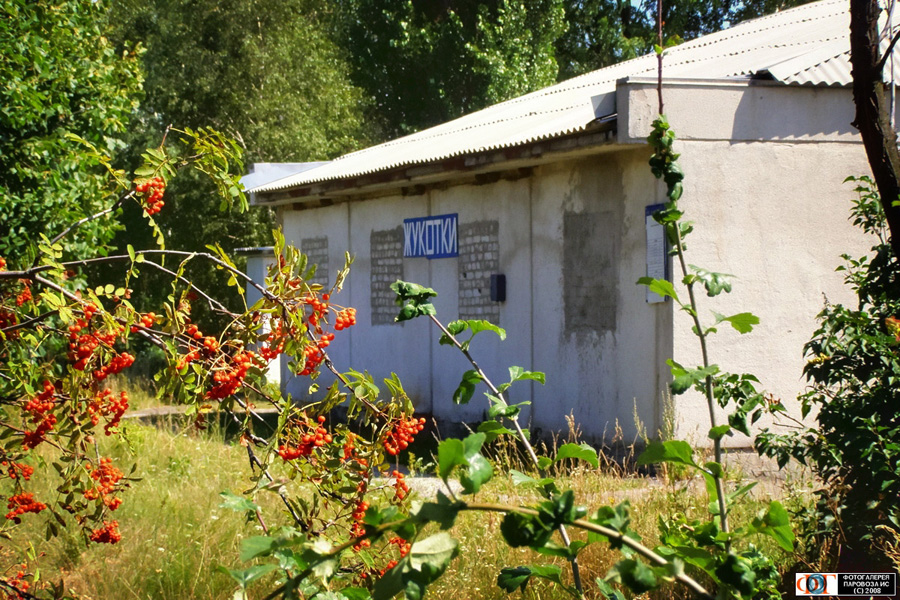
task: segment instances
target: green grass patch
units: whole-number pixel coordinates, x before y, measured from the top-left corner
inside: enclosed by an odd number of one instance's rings
[[[234,582],[216,567],[245,568],[238,558],[242,538],[261,534],[258,522],[245,522],[240,514],[222,508],[219,493],[227,489],[239,494],[249,486],[250,472],[245,448],[224,442],[220,434],[175,431],[128,423],[127,443],[108,444],[100,453],[111,457],[124,472],[135,462],[137,481],[122,495],[124,502],[114,514],[120,525],[123,540],[118,545],[86,544],[81,534],[71,530],[44,541],[45,516],[28,514],[12,540],[2,541],[3,572],[9,572],[33,542],[43,579],[62,580],[71,592],[90,598],[143,599],[231,599],[236,589]],[[601,470],[575,468],[559,475],[558,486],[573,489],[579,502],[593,510],[602,505],[631,501],[633,526],[651,547],[656,543],[657,517],[681,512],[690,517],[704,517],[707,501],[702,484],[689,479],[662,483],[658,480]],[[511,549],[502,542],[499,531],[502,514],[463,512],[451,534],[461,542],[461,552],[446,575],[429,589],[429,598],[480,600],[507,597],[495,584],[500,567],[534,564],[560,564],[566,579],[572,579],[564,560],[538,555],[526,549]],[[516,505],[534,503],[538,498],[534,491],[515,486],[511,478],[501,474],[483,487],[476,500]],[[603,575],[622,555],[601,544],[592,544],[579,557],[585,583],[593,595],[595,577]],[[264,494],[259,498],[270,526],[286,523],[275,494]],[[768,495],[761,495],[735,507],[734,522],[744,521],[767,505]],[[528,587],[526,599],[563,599],[565,593],[540,583]],[[30,487],[37,497],[52,497],[51,481],[39,478],[40,466]],[[781,560],[784,569],[794,561],[761,538],[756,542]],[[653,598],[680,598],[680,589],[655,591]],[[265,596],[265,585],[250,597]],[[586,537],[570,529],[575,540]]]

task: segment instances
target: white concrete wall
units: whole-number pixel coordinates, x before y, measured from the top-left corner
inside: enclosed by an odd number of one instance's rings
[[[711,359],[727,371],[758,374],[764,388],[786,402],[794,416],[799,417],[798,393],[805,387],[801,372],[805,363],[802,349],[816,327],[815,316],[823,307],[824,300],[854,304],[854,297],[835,269],[841,262],[841,254],[863,255],[872,244],[846,220],[853,192],[842,180],[848,175],[866,173],[867,165],[861,149],[841,144],[784,146],[779,144],[753,145],[722,142],[684,142],[679,148],[687,176],[682,205],[688,217],[697,222],[697,234],[688,238],[690,263],[737,276],[732,293],[712,299],[701,296],[704,317],[711,309],[726,315],[749,310],[760,317],[760,326],[744,337],[726,325],[710,342]],[[705,437],[707,419],[697,395],[678,400],[683,432]],[[687,364],[699,364],[697,345],[684,318],[675,331],[675,356]],[[749,441],[739,437],[731,441],[739,446]],[[705,177],[690,176],[703,172]]]
[[[456,350],[437,344],[441,332],[425,318],[404,324],[372,325],[369,310],[370,269],[369,242],[372,231],[396,228],[407,218],[458,212],[459,224],[495,220],[499,221],[499,272],[507,276],[507,300],[500,306],[500,326],[508,331],[505,343],[489,332],[480,334],[470,348],[481,366],[498,384],[506,381],[511,365],[547,372],[547,385],[521,381],[510,389],[510,402],[534,401],[522,416],[545,433],[566,428],[565,416],[573,412],[585,433],[594,438],[613,434],[617,423],[633,438],[635,402],[641,419],[652,432],[658,428],[659,401],[666,384],[664,361],[670,354],[670,306],[646,304],[644,289],[634,284],[645,272],[644,206],[652,202],[655,186],[646,176],[647,149],[634,147],[622,151],[536,169],[532,177],[481,185],[461,185],[410,197],[394,196],[311,210],[285,212],[283,219],[287,240],[297,242],[305,237],[329,236],[330,260],[335,266],[344,246],[356,256],[345,292],[333,300],[357,307],[359,325],[337,338],[329,350],[338,368],[366,369],[379,379],[396,371],[419,409],[453,422],[482,420],[488,405],[480,389],[467,407],[454,406],[451,399],[463,372],[471,367]],[[565,213],[580,221],[583,215],[599,214],[606,234],[615,236],[616,255],[606,257],[606,275],[615,293],[609,303],[615,316],[596,315],[615,322],[615,327],[602,333],[590,329],[566,330],[565,313],[566,280],[563,235]],[[404,259],[404,279],[433,287],[439,294],[434,303],[443,322],[458,319],[458,258],[433,259],[409,258]],[[296,377],[288,389],[301,394],[309,383]],[[582,264],[579,269],[593,278],[597,264]]]
[[[459,225],[478,221],[499,220],[500,273],[506,274],[508,301],[500,307],[500,325],[508,329],[507,341],[503,344],[492,332],[481,333],[471,347],[480,364],[499,384],[507,380],[510,364],[533,370],[531,359],[531,284],[529,180],[480,186],[462,186],[411,197],[393,196],[367,201],[302,211],[284,211],[282,220],[288,242],[298,243],[302,238],[328,236],[332,264],[337,265],[345,247],[355,258],[344,292],[334,297],[332,301],[358,308],[358,324],[338,336],[328,350],[338,369],[368,370],[378,381],[396,371],[419,411],[433,412],[443,418],[457,422],[482,420],[488,405],[480,390],[468,406],[454,407],[451,397],[464,371],[472,367],[456,350],[438,344],[440,330],[424,317],[403,324],[372,325],[370,308],[371,232],[392,229],[402,225],[404,219],[438,214],[459,213]],[[434,302],[443,323],[458,319],[458,258],[404,258],[404,279],[435,288],[439,295]],[[511,401],[531,401],[531,383],[523,382],[511,389]],[[309,385],[307,379],[286,374],[291,393],[302,394]],[[321,377],[322,384],[334,379],[326,374]]]
[[[652,431],[658,429],[658,403],[665,385],[660,376],[660,365],[667,355],[668,305],[647,305],[644,289],[634,283],[646,274],[644,208],[652,202],[654,189],[643,173],[648,154],[642,148],[540,169],[535,177],[533,206],[535,340],[534,363],[548,373],[548,385],[535,391],[535,424],[546,431],[565,429],[565,416],[572,411],[586,435],[613,437],[617,422],[630,442],[635,433],[635,402],[640,420]],[[562,296],[568,292],[563,269],[563,214],[567,212],[608,214],[621,229],[611,272],[615,289],[615,328],[609,331],[566,331]],[[594,265],[583,265],[588,271]]]
[[[497,383],[505,381],[510,364],[547,372],[547,385],[523,383],[513,387],[512,401],[533,400],[533,408],[524,415],[545,433],[566,429],[565,416],[572,412],[588,438],[612,437],[617,422],[629,442],[636,433],[634,410],[650,436],[662,429],[662,405],[669,378],[666,358],[698,366],[699,350],[686,314],[674,314],[672,303],[647,304],[645,289],[635,283],[646,271],[644,209],[665,199],[664,187],[650,175],[645,139],[656,107],[653,86],[634,82],[620,86],[618,97],[620,147],[589,157],[536,167],[530,177],[481,185],[443,186],[415,196],[392,196],[282,214],[287,239],[328,236],[331,270],[340,266],[345,248],[356,256],[345,291],[334,300],[358,308],[358,325],[339,337],[329,349],[339,369],[369,370],[378,380],[396,371],[420,410],[453,421],[480,420],[487,405],[479,390],[468,407],[454,407],[450,398],[468,364],[452,349],[438,345],[439,331],[425,318],[401,325],[373,325],[370,316],[370,237],[372,232],[398,228],[406,218],[458,212],[460,224],[499,220],[500,272],[507,276],[507,300],[500,309],[500,325],[509,332],[505,344],[485,332],[471,347],[478,361]],[[848,124],[852,113],[848,90],[778,87],[766,85],[682,83],[666,87],[667,114],[679,136],[678,149],[686,175],[683,209],[698,228],[688,239],[689,263],[737,276],[734,293],[711,300],[700,296],[702,314],[752,311],[763,320],[755,332],[742,337],[725,325],[711,341],[711,357],[726,370],[754,373],[796,413],[796,394],[804,388],[802,347],[813,330],[825,294],[833,302],[853,300],[835,269],[841,253],[863,254],[870,244],[847,221],[852,192],[843,177],[868,172],[864,154]],[[437,289],[436,307],[443,322],[458,318],[458,259],[404,258],[404,278]],[[687,394],[676,401],[679,434],[703,443],[709,425],[705,403],[698,395]],[[609,301],[581,302],[581,320],[567,317],[566,301],[580,285],[596,284],[609,289]],[[604,251],[593,264],[574,264],[572,257],[591,256],[592,248]],[[566,244],[563,234],[567,227],[585,237]],[[288,385],[297,394],[306,389],[307,380]],[[731,445],[746,445],[747,439],[732,438]]]
[[[517,365],[529,370],[541,370],[532,360],[532,310],[531,195],[529,178],[477,186],[461,186],[430,192],[431,215],[458,213],[459,224],[499,220],[499,273],[507,275],[507,301],[501,304],[499,326],[506,330],[507,338],[502,343],[494,333],[481,332],[471,346],[471,351],[480,365],[496,385],[508,381],[508,366]],[[438,346],[439,329],[431,327],[434,413],[453,420],[471,421],[483,419],[489,403],[480,388],[468,406],[453,406],[452,394],[458,385],[463,372],[471,367],[458,351],[447,346]],[[406,259],[406,264],[423,261],[430,269],[430,283],[439,294],[435,305],[444,324],[458,317],[458,259],[419,259]],[[509,401],[514,403],[532,400],[531,383],[525,380],[510,388]]]
[[[665,80],[663,89],[664,111],[680,140],[726,140],[734,142],[775,141],[803,143],[840,142],[854,144],[859,142],[858,134],[850,124],[854,117],[851,89],[835,87],[789,86],[770,81],[722,80],[699,81],[691,80]],[[618,138],[620,143],[644,144],[658,110],[656,82],[644,79],[621,82],[617,88]]]
[[[345,251],[353,251],[351,238],[348,226],[348,205],[338,205],[310,211],[297,211],[285,210],[279,214],[287,243],[296,246],[302,251],[301,239],[327,236],[329,241],[328,250],[328,259],[329,281],[333,283],[335,279],[335,274],[343,264]],[[336,364],[346,366],[351,362],[351,340],[354,333],[352,329],[336,333],[336,338],[327,350],[329,355]],[[302,398],[306,396],[310,383],[308,377],[299,377],[288,368],[287,360],[282,356],[282,380],[284,389],[295,397]],[[354,282],[350,280],[345,282],[343,292],[335,297],[335,303],[352,305],[353,289]],[[326,371],[318,382],[323,388],[330,384],[334,378]]]
[[[274,262],[274,255],[271,248],[257,248],[244,251],[247,261],[245,270],[247,275],[256,283],[262,285],[265,280],[268,269]],[[270,362],[266,370],[266,376],[269,383],[281,385],[281,371],[280,360]],[[248,307],[259,301],[262,297],[262,293],[254,286],[246,282],[245,286],[246,302]],[[268,323],[264,323],[262,331],[269,331]]]
[[[729,372],[752,373],[760,377],[763,388],[783,400],[793,415],[799,417],[798,395],[806,385],[801,373],[805,362],[802,349],[816,327],[815,316],[823,307],[824,300],[854,304],[854,298],[835,269],[841,262],[840,254],[863,255],[873,243],[847,222],[854,193],[844,177],[869,173],[864,151],[850,123],[854,112],[850,90],[759,86],[727,86],[717,89],[703,89],[693,85],[674,85],[664,89],[667,116],[680,141],[675,146],[686,174],[684,195],[680,203],[687,219],[696,222],[696,231],[688,237],[687,263],[736,276],[733,292],[713,298],[699,295],[701,316],[709,322],[711,309],[726,315],[746,311],[759,315],[761,323],[753,332],[742,336],[725,323],[710,340],[710,360]],[[629,117],[619,125],[625,141],[637,141],[647,134],[657,105],[652,86],[636,85],[620,89],[619,100],[627,97]],[[704,442],[709,426],[708,410],[701,395],[691,392],[676,399],[680,436]],[[674,353],[676,360],[692,367],[701,364],[699,347],[686,314],[675,316]],[[749,446],[748,438],[739,435],[725,441],[732,446]],[[659,183],[656,196],[662,201],[666,191]]]

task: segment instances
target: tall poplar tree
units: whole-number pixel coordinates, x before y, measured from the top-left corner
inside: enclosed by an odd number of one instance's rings
[[[349,81],[349,68],[342,50],[330,38],[333,28],[328,2],[317,0],[111,0],[115,39],[123,48],[138,42],[144,46],[145,96],[139,115],[141,128],[132,140],[133,148],[152,147],[158,143],[167,125],[179,127],[213,127],[237,139],[245,149],[245,163],[324,161],[366,144],[368,127],[362,115],[366,96]],[[207,245],[219,244],[226,249],[270,244],[274,220],[268,210],[258,208],[239,216],[220,213],[210,183],[200,176],[179,178],[166,193],[166,210],[157,216],[170,246],[188,250],[204,250]],[[152,243],[151,232],[140,224],[140,214],[125,215],[131,226],[128,236],[117,239],[120,246]],[[134,283],[150,301],[159,301],[169,291],[149,274]],[[216,272],[188,271],[197,285],[213,289],[223,283]]]
[[[565,29],[563,0],[340,0],[340,40],[351,56],[354,82],[366,91],[373,100],[372,118],[382,127],[380,138],[387,139],[429,127],[490,105],[554,83],[557,73],[554,44]]]
[[[67,225],[103,209],[105,170],[76,136],[114,154],[123,149],[130,121],[142,92],[138,58],[132,47],[122,47],[118,53],[109,41],[105,2],[89,0],[0,0],[0,179],[0,254],[13,264],[26,259],[21,253],[40,233],[53,237]],[[66,250],[78,256],[88,249],[93,251],[109,242],[114,231],[107,220],[84,223],[65,243]]]

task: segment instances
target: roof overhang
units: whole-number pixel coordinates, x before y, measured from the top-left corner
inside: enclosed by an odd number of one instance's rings
[[[435,187],[469,184],[479,185],[503,179],[514,179],[529,175],[531,168],[544,164],[612,151],[617,145],[615,114],[593,121],[578,133],[516,146],[451,157],[423,164],[408,165],[376,172],[295,186],[287,189],[253,193],[252,200],[257,206],[290,206],[295,209],[309,208],[353,200],[358,200],[389,195],[416,195]]]
[[[324,203],[438,185],[450,185],[499,177],[564,157],[605,151],[609,148],[645,144],[646,131],[658,108],[656,93],[649,82],[659,71],[658,56],[650,53],[514,98],[419,132],[341,156],[329,162],[301,172],[286,171],[283,177],[248,178],[248,189],[255,204],[271,205]],[[842,127],[815,121],[826,108],[813,106],[807,116],[788,115],[769,100],[773,98],[798,100],[810,94],[798,90],[820,90],[843,112],[844,94],[851,79],[847,40],[849,17],[847,0],[821,0],[739,24],[667,49],[664,58],[665,85],[672,93],[699,86],[712,88],[701,96],[681,94],[683,119],[678,121],[680,136],[701,139],[819,141],[823,139],[850,140]],[[744,130],[730,131],[727,122],[719,123],[726,109],[738,108]],[[747,94],[731,86],[772,85],[759,94]],[[751,128],[770,120],[762,135]],[[900,72],[897,56],[892,54],[891,70]],[[768,118],[773,112],[792,118],[780,121]],[[669,99],[666,103],[666,112],[679,105]],[[750,96],[764,99],[751,102]]]

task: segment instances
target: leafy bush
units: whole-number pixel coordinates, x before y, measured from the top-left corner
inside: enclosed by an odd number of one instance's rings
[[[844,254],[845,264],[837,269],[845,273],[845,281],[858,296],[856,308],[828,303],[818,317],[819,326],[804,349],[808,359],[804,372],[811,386],[801,397],[803,417],[816,411],[816,427],[785,434],[766,431],[757,438],[757,448],[762,453],[776,458],[782,467],[793,457],[814,469],[824,482],[815,519],[821,526],[812,532],[820,543],[829,536],[847,544],[855,551],[876,549],[878,536],[886,536],[889,541],[900,534],[900,318],[900,261],[893,256],[888,240],[881,203],[870,178],[850,178],[858,195],[851,210],[853,223],[877,239],[869,255],[857,259]]]

